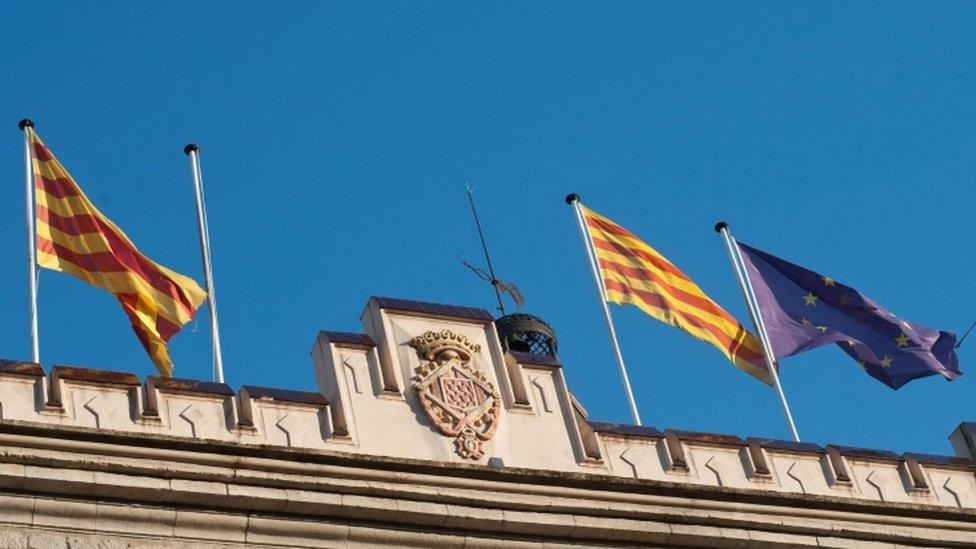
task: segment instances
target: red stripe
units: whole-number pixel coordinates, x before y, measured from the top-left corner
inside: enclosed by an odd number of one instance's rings
[[[600,238],[594,238],[594,243],[599,247],[627,256],[636,256],[660,269],[674,274],[690,281],[690,278],[674,265],[667,261],[657,256],[646,251],[610,241]],[[598,219],[589,218],[590,224],[595,229],[616,234],[622,236],[626,236],[635,240],[643,242],[638,238],[624,229],[613,225],[609,225]]]
[[[87,270],[107,272],[129,271],[143,279],[153,287],[175,301],[187,314],[192,316],[196,309],[180,287],[143,257],[98,217],[87,214],[79,214],[69,218],[63,217],[37,204],[37,215],[40,220],[61,231],[74,236],[86,233],[97,233],[104,237],[112,251],[91,254],[99,257],[95,260],[98,267],[93,269],[85,267],[83,263],[75,263]],[[77,256],[66,248],[61,248]],[[38,237],[39,244],[42,239]],[[56,255],[61,255],[59,250]]]
[[[78,236],[82,234],[95,233],[99,233],[99,227],[92,216],[84,214],[77,215],[70,217],[63,217],[40,204],[36,205],[37,210],[36,214],[38,219],[63,233],[73,236]]]
[[[80,190],[71,179],[67,177],[52,179],[38,173],[35,178],[37,189],[42,190],[57,198],[64,198],[70,196],[78,196],[82,194]]]
[[[35,158],[42,161],[48,161],[54,159],[53,155],[47,147],[41,142],[35,138],[33,142],[33,149]]]
[[[640,240],[638,237],[623,227],[609,220],[593,215],[586,215],[585,217],[590,224],[597,228],[618,234],[619,235]]]
[[[160,338],[164,342],[168,342],[175,334],[179,332],[181,327],[171,322],[162,315],[157,314],[155,321],[155,329]],[[117,297],[133,324],[134,329],[137,322],[141,325],[141,322],[135,314],[138,309],[137,306],[138,297],[133,294],[118,294]]]
[[[737,321],[710,299],[689,293],[670,284],[652,271],[640,269],[610,261],[601,257],[599,260],[601,267],[618,273],[624,276],[656,283],[667,288],[672,297],[704,311],[720,316],[733,323],[737,323]]]
[[[63,246],[42,237],[38,237],[38,249],[49,254],[55,255],[60,259],[71,263],[84,270],[91,272],[128,272],[128,269],[114,261],[115,257],[108,253],[86,254],[78,254]],[[182,328],[178,325],[173,323],[162,315],[156,314],[156,330],[166,342]],[[128,300],[136,299],[134,294],[115,294],[125,308]]]
[[[126,302],[125,298],[130,298],[135,297],[123,294],[118,296],[123,309],[129,318],[131,327],[132,327],[138,339],[151,359],[160,371],[164,371],[167,365],[159,362],[154,350],[159,339],[155,334],[151,334],[148,330],[144,329],[141,321],[135,313],[132,302]],[[162,340],[161,345],[165,346],[166,342]]]
[[[743,341],[738,339],[734,340],[718,327],[682,312],[670,308],[667,302],[659,295],[630,287],[615,280],[605,280],[607,288],[628,295],[633,295],[638,299],[651,306],[670,311],[683,318],[690,324],[713,334],[726,349],[730,350],[733,355],[739,356],[755,365],[763,367],[763,355],[746,346]],[[748,333],[742,327],[743,334]]]
[[[37,250],[56,256],[73,264],[86,271],[94,273],[128,272],[125,266],[118,262],[114,255],[108,252],[98,252],[87,254],[80,254],[62,245],[38,235]]]

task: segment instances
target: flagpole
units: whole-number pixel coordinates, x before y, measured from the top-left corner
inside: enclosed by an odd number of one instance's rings
[[[749,274],[740,255],[738,246],[730,231],[727,223],[719,222],[714,229],[722,235],[739,284],[764,351],[765,361],[772,378],[794,440],[797,442],[801,441],[777,372],[775,357]]]
[[[200,243],[206,288],[212,340],[213,366],[213,379],[219,383],[224,383],[224,378],[214,284],[210,251],[210,241],[208,224],[206,215],[199,156],[199,147],[195,144],[187,144],[184,149],[185,154],[190,158],[195,196]]]
[[[37,309],[37,269],[36,250],[35,227],[33,159],[31,152],[31,142],[28,128],[34,128],[34,123],[29,119],[22,119],[18,125],[19,129],[24,132],[25,144],[25,173],[27,242],[28,254],[28,266],[29,314],[32,362],[40,364]]]
[[[574,208],[585,250],[589,261],[608,329],[619,371],[624,387],[633,421],[638,426],[642,425],[632,390],[608,305],[606,291],[596,261],[595,251],[592,246],[592,239],[584,221],[578,194],[573,193],[566,196],[566,202]]]

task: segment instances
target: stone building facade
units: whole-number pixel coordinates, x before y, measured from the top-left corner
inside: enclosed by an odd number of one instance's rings
[[[128,373],[0,361],[0,547],[294,547],[388,546],[509,547],[619,546],[690,547],[976,547],[976,424],[964,423],[950,436],[955,456],[935,456],[629,426],[592,421],[568,389],[557,357],[523,352],[500,342],[492,316],[482,309],[373,297],[362,314],[363,333],[320,332],[311,350],[318,392],[301,392],[246,385],[237,391],[218,383],[151,377],[143,381]]]

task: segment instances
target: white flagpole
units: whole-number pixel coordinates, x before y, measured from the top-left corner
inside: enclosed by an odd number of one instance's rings
[[[184,149],[185,154],[190,158],[194,188],[202,259],[206,286],[212,341],[213,365],[213,377],[216,382],[224,383],[224,379],[215,292],[210,251],[210,242],[209,231],[205,208],[205,203],[202,185],[202,177],[199,159],[199,147],[194,144],[188,144]]]
[[[631,387],[609,308],[607,304],[606,290],[596,262],[596,257],[589,231],[584,221],[578,195],[574,193],[566,196],[566,202],[574,208],[580,232],[591,268],[604,314],[615,355],[619,371],[624,387],[633,421],[638,426],[642,425]]]
[[[720,222],[715,226],[715,230],[723,236],[729,256],[753,322],[763,348],[766,363],[772,378],[794,440],[800,443],[800,438],[778,375],[775,357],[772,347],[754,291],[749,274],[741,257],[738,246],[728,227],[728,223]]]
[[[26,208],[28,263],[29,314],[32,362],[40,364],[37,309],[37,272],[35,222],[35,209],[33,159],[31,152],[31,142],[28,128],[34,128],[33,122],[28,119],[22,119],[17,126],[24,132],[25,144],[25,170]]]

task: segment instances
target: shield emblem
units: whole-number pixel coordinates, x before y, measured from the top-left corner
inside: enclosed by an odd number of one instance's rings
[[[429,419],[442,434],[455,438],[456,451],[462,458],[479,459],[484,455],[483,442],[492,438],[497,427],[500,404],[500,396],[485,374],[472,365],[472,357],[480,352],[480,346],[472,343],[462,334],[456,334],[449,330],[437,332],[430,331],[411,340],[410,345],[417,350],[422,362],[416,369],[413,385],[419,400]]]

